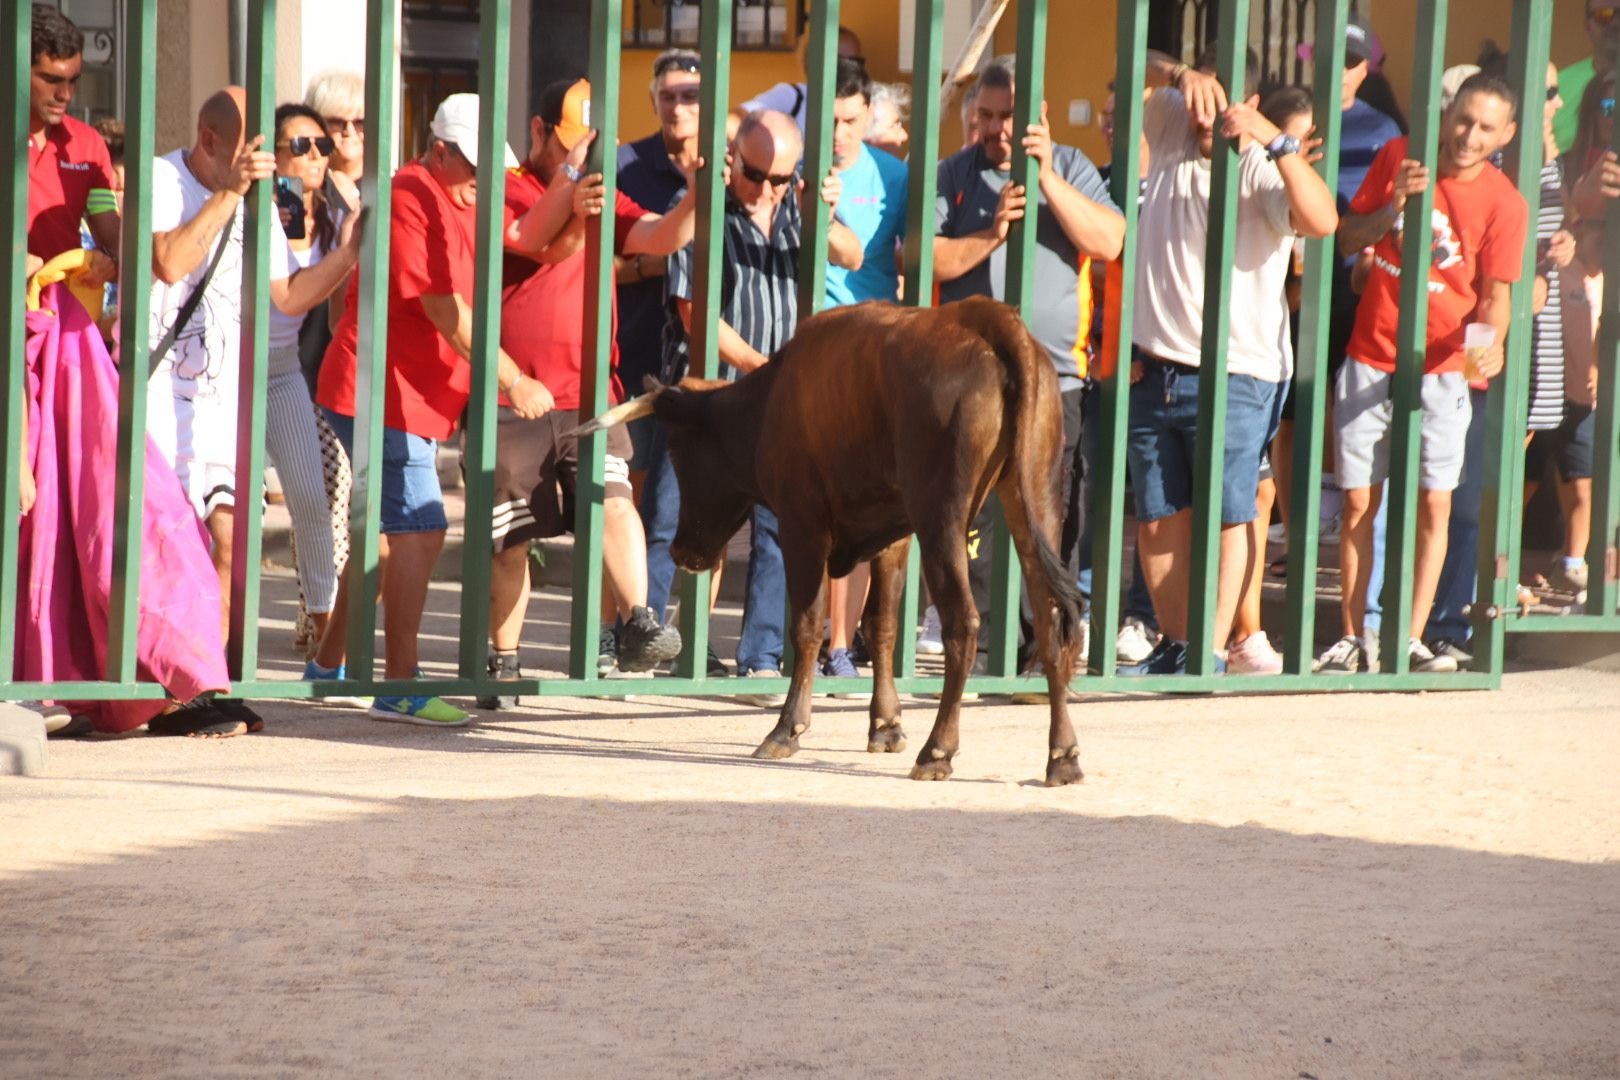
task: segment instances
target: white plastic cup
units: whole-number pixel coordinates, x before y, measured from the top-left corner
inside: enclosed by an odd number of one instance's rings
[[[1495,325],[1477,322],[1468,324],[1465,328],[1465,363],[1464,374],[1468,382],[1473,383],[1485,381],[1485,377],[1479,367],[1479,362],[1483,359],[1484,353],[1496,344],[1497,332]]]

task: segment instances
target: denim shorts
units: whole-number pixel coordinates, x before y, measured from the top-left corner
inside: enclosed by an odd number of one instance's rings
[[[401,534],[446,531],[448,527],[437,469],[437,441],[385,426],[383,437],[381,496],[381,533]],[[352,461],[354,441],[354,418],[323,408],[323,413]]]
[[[1192,507],[1200,372],[1194,368],[1158,360],[1138,351],[1133,358],[1143,363],[1144,376],[1131,386],[1127,455],[1136,502],[1136,517],[1144,522],[1162,519]],[[1221,486],[1221,521],[1228,525],[1251,522],[1257,515],[1256,501],[1262,451],[1269,443],[1277,425],[1279,385],[1244,375],[1228,375],[1227,420]]]

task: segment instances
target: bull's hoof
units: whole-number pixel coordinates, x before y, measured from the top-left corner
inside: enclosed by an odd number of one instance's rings
[[[1066,786],[1083,780],[1083,773],[1079,763],[1078,748],[1071,748],[1066,751],[1053,751],[1053,753],[1062,755],[1050,759],[1046,771],[1045,786],[1050,787]]]
[[[904,733],[898,722],[892,722],[886,726],[882,726],[870,733],[867,749],[867,753],[896,753],[904,751],[907,745]]]
[[[799,749],[799,739],[795,737],[785,739],[773,734],[766,738],[752,754],[754,759],[775,760],[786,759],[796,754]]]
[[[910,778],[914,780],[929,781],[941,781],[949,779],[952,774],[952,766],[949,758],[942,757],[926,762],[920,762],[914,766],[910,773]]]

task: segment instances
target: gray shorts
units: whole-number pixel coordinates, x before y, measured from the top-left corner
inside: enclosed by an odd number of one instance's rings
[[[1334,415],[1337,478],[1341,489],[1365,488],[1386,481],[1390,470],[1392,402],[1392,375],[1356,360],[1343,364],[1335,384]],[[1420,461],[1420,487],[1426,491],[1449,491],[1457,489],[1463,469],[1471,410],[1470,390],[1462,372],[1423,375],[1421,393],[1422,415]]]

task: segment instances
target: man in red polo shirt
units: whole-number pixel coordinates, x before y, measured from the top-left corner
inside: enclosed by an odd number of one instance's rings
[[[119,216],[113,190],[112,165],[105,142],[92,127],[68,115],[81,76],[83,33],[55,8],[35,4],[32,14],[29,142],[29,202],[27,224],[27,251],[46,261],[63,252],[81,247],[80,220],[87,221],[97,247],[91,258],[91,275],[103,282],[115,279],[119,234]]]
[[[417,641],[431,571],[443,544],[447,525],[436,466],[438,443],[453,433],[469,398],[478,164],[478,97],[473,94],[453,94],[440,105],[431,124],[432,143],[423,157],[402,167],[393,177],[383,457],[381,464],[381,530],[387,541],[387,572],[382,576],[387,678],[412,679],[418,671]],[[351,280],[344,313],[321,367],[317,399],[346,450],[353,453],[359,303],[357,278]],[[373,718],[431,726],[465,725],[467,714],[434,696],[377,696],[371,709]],[[305,677],[319,680],[343,677],[348,577],[346,573],[327,630]],[[538,418],[552,408],[551,396],[503,351],[499,357],[499,382],[517,415]],[[505,148],[506,165],[517,165],[510,148]],[[482,169],[500,168],[501,162],[485,162]]]
[[[585,305],[584,220],[603,212],[602,177],[580,172],[590,143],[590,85],[581,79],[554,82],[540,95],[539,114],[531,119],[531,149],[524,164],[509,175],[506,191],[507,251],[503,292],[502,344],[518,364],[524,384],[539,383],[550,393],[556,411],[537,419],[525,419],[502,397],[498,423],[489,673],[501,678],[519,678],[518,649],[529,593],[527,548],[531,540],[558,535],[570,528],[578,441],[563,434],[579,424]],[[682,643],[675,627],[662,626],[647,605],[646,539],[629,482],[630,439],[621,427],[609,431],[605,471],[603,560],[610,605],[606,605],[599,670],[645,671],[678,655]],[[689,171],[686,195],[665,215],[651,213],[620,192],[615,204],[615,255],[664,257],[684,247],[693,237],[696,186]],[[480,708],[512,707],[515,696],[481,698]],[[616,638],[611,624],[615,616],[624,624]],[[613,397],[620,397],[615,370]]]

